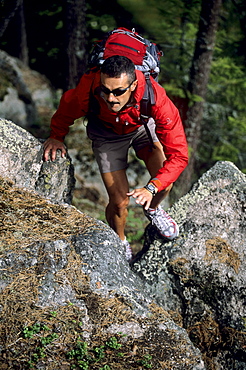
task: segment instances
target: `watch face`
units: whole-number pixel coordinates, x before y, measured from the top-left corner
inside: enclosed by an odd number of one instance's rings
[[[150,184],[148,184],[148,188],[152,191],[155,192],[155,188],[154,185]]]
[[[154,196],[155,194],[156,193],[155,188],[153,184],[148,184],[147,186],[146,184],[146,189],[150,191]]]

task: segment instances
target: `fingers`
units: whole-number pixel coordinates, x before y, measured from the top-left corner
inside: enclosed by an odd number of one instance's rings
[[[150,203],[151,203],[153,197],[151,193],[147,190],[144,188],[140,188],[142,189],[136,189],[132,191],[127,193],[127,196],[131,196],[136,199],[136,203],[141,205],[144,206],[145,210],[146,210],[150,207]]]
[[[127,193],[127,196],[132,196],[134,194],[135,190],[132,191]]]
[[[46,140],[44,144],[44,156],[43,154],[44,161],[49,161],[47,160],[51,159],[51,161],[55,161],[56,157],[57,150],[61,150],[61,157],[64,158],[66,154],[66,149],[63,143],[55,139],[50,138]]]
[[[56,157],[56,155],[57,149],[52,147],[50,150],[51,153],[50,158],[51,156],[51,161],[55,161]]]
[[[50,148],[51,147],[48,146],[44,147],[44,161],[48,161],[49,160],[50,152]]]

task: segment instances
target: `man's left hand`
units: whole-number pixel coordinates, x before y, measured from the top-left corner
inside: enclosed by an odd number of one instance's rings
[[[140,189],[135,189],[128,193],[127,192],[127,196],[131,196],[136,199],[136,203],[142,205],[146,211],[150,206],[151,202],[153,198],[153,196],[147,189],[143,188],[138,188]]]

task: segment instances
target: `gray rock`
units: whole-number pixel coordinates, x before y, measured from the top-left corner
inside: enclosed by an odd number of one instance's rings
[[[133,269],[141,278],[152,286],[152,294],[160,305],[169,310],[177,311],[182,315],[184,324],[195,343],[200,344],[201,349],[210,350],[217,364],[215,369],[242,369],[246,368],[245,340],[240,337],[245,328],[245,321],[246,313],[245,300],[246,262],[245,257],[246,235],[245,209],[246,205],[246,176],[233,164],[229,162],[217,162],[215,166],[203,175],[188,194],[183,197],[168,211],[180,225],[180,235],[175,241],[166,243],[161,239],[153,228],[148,226],[146,232],[145,248],[147,252],[139,262],[135,264]]]
[[[0,117],[10,120],[24,128],[29,129],[35,125],[47,126],[49,123],[49,119],[47,122],[47,116],[50,118],[54,110],[54,97],[55,93],[46,77],[32,70],[23,64],[20,60],[9,55],[5,51],[0,50]]]
[[[22,316],[22,331],[28,321],[32,324],[39,319],[33,308],[42,312],[59,312],[71,305],[81,313],[83,326],[79,335],[83,340],[92,341],[96,332],[101,332],[103,336],[116,335],[120,332],[122,336],[122,343],[129,346],[133,339],[139,342],[139,346],[145,347],[147,343],[151,343],[153,359],[157,354],[158,361],[162,360],[166,365],[160,368],[184,369],[206,369],[199,350],[192,344],[185,330],[173,322],[167,312],[154,314],[150,306],[153,302],[148,290],[148,286],[130,270],[129,266],[125,259],[123,247],[117,235],[104,223],[95,220],[83,234],[69,236],[65,239],[55,240],[44,242],[36,242],[29,246],[7,250],[3,247],[0,259],[0,266],[3,273],[0,277],[1,299],[2,305],[0,315],[8,321],[7,316],[6,294],[10,290],[16,294],[22,294],[25,300],[25,309],[34,310],[34,316],[32,320]],[[22,281],[27,281],[31,278],[32,286],[31,291],[33,296],[31,302],[22,287]],[[17,333],[14,337],[17,344],[11,344],[12,349],[18,354],[19,345],[25,341],[20,336],[20,326]],[[40,362],[36,365],[41,369],[46,369],[47,362]],[[3,345],[5,353],[10,345],[7,340]],[[20,320],[18,312],[15,320]],[[74,213],[82,214],[73,208]],[[79,333],[73,333],[75,339]]]
[[[70,158],[61,158],[59,153],[55,162],[43,162],[43,146],[41,142],[25,130],[12,122],[0,118],[0,133],[1,137],[0,148],[1,152],[0,161],[0,175],[13,181],[16,185],[36,191],[41,195],[55,202],[63,202],[70,203],[72,198],[72,192],[74,184],[73,169]]]
[[[70,172],[71,164],[69,160],[60,158],[53,163],[49,162],[44,164],[42,160],[42,144],[30,134],[10,121],[0,119],[1,144],[0,167],[0,206],[3,232],[0,238],[0,335],[1,339],[0,356],[1,363],[24,368],[35,358],[37,369],[62,369],[65,363],[69,365],[66,354],[69,348],[74,348],[78,340],[85,340],[96,346],[110,336],[119,336],[126,353],[133,351],[119,363],[124,369],[126,361],[130,361],[126,368],[135,368],[139,361],[150,361],[150,357],[141,357],[141,353],[150,353],[152,357],[151,362],[154,368],[185,370],[206,369],[200,352],[192,343],[185,329],[174,323],[170,315],[159,306],[151,295],[153,286],[145,282],[132,271],[125,258],[123,246],[118,236],[105,224],[87,216],[66,203],[68,196],[71,179]],[[46,349],[40,338],[48,338],[50,333],[58,340]],[[45,356],[39,356],[38,348],[45,352]],[[30,340],[23,333],[30,331]],[[37,332],[33,331],[36,323],[38,326]],[[54,356],[58,362],[54,365]],[[13,181],[13,186],[7,179]],[[52,361],[52,367],[48,364]]]
[[[180,235],[174,242],[164,242],[151,225],[146,228],[144,248],[146,252],[139,261],[130,268],[125,259],[123,247],[117,235],[105,224],[85,215],[66,203],[70,197],[73,180],[70,158],[58,158],[54,163],[42,161],[42,144],[29,133],[9,121],[0,119],[1,146],[0,165],[0,175],[13,181],[18,188],[13,187],[9,194],[16,194],[16,202],[8,203],[8,195],[4,196],[4,184],[3,180],[0,205],[2,213],[3,226],[0,243],[0,316],[0,333],[7,333],[0,349],[0,359],[18,368],[20,357],[25,362],[23,348],[28,348],[28,358],[32,358],[32,351],[39,346],[40,334],[33,334],[33,339],[28,342],[21,334],[24,327],[31,327],[37,322],[45,323],[59,339],[46,353],[46,359],[39,358],[36,365],[40,369],[49,369],[50,353],[61,356],[54,368],[61,369],[66,358],[65,354],[61,355],[61,339],[63,344],[63,351],[73,347],[79,338],[96,345],[104,338],[121,335],[122,346],[135,357],[139,347],[145,353],[149,350],[153,356],[152,363],[154,369],[234,369],[238,370],[245,369],[245,342],[243,337],[245,325],[245,203],[246,183],[245,176],[231,162],[219,162],[196,183],[191,191],[177,202],[168,212],[180,223]],[[14,222],[18,225],[18,217],[28,218],[28,190],[48,199],[41,198],[42,206],[31,219],[35,232],[31,243],[30,230],[19,227],[11,234],[7,232]],[[47,238],[40,234],[39,225],[53,229]],[[59,218],[61,214],[68,218],[67,230]],[[81,223],[81,228],[70,230],[68,226]],[[52,214],[55,221],[49,220]],[[55,203],[57,208],[51,211]],[[131,348],[130,343],[137,344]]]

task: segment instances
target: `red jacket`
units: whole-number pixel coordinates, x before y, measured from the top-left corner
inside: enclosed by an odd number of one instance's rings
[[[156,133],[162,145],[167,159],[162,167],[155,176],[158,181],[154,181],[159,191],[164,189],[173,182],[175,182],[188,163],[188,151],[186,139],[183,127],[179,113],[175,106],[167,96],[165,91],[152,77],[151,80],[156,100],[156,104],[152,108],[152,116],[156,124]],[[63,94],[58,109],[52,118],[51,123],[51,133],[50,137],[58,140],[62,142],[69,131],[69,126],[73,124],[75,119],[86,116],[89,110],[89,104],[90,90],[94,93],[96,88],[100,85],[100,71],[83,75],[77,87],[68,91]],[[136,70],[138,84],[133,93],[135,104],[126,108],[122,111],[116,113],[109,110],[103,98],[98,94],[94,94],[100,105],[100,112],[98,117],[104,121],[108,122],[107,126],[112,128],[118,135],[129,133],[135,130],[141,125],[140,118],[140,102],[143,96],[145,88],[145,78],[142,72]]]

